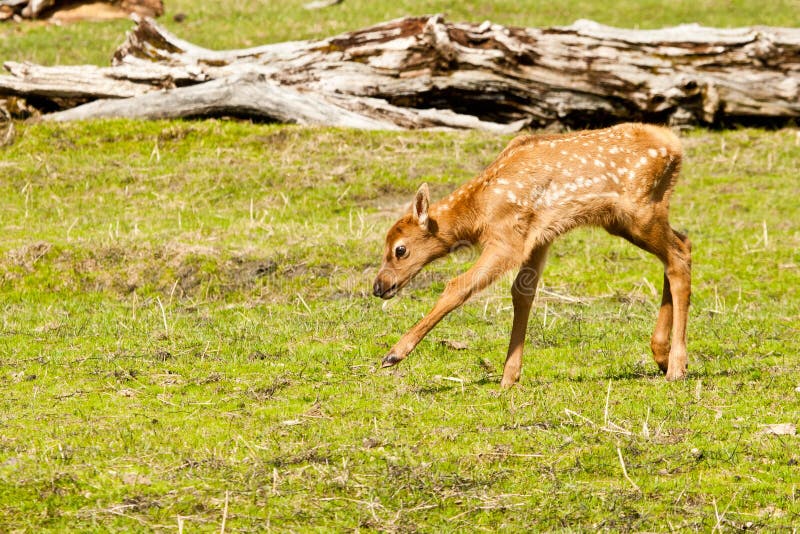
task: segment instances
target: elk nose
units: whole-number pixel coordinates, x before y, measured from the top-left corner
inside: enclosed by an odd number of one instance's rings
[[[380,297],[383,293],[383,288],[380,280],[376,279],[373,285],[373,295],[377,297]]]
[[[373,295],[377,297],[386,298],[392,298],[388,294],[393,294],[392,292],[397,288],[397,284],[393,283],[389,288],[385,287],[383,282],[379,278],[374,282],[373,289]]]

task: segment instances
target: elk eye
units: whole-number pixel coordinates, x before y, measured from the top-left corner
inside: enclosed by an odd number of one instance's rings
[[[406,253],[406,247],[402,245],[400,245],[395,248],[395,253],[397,258],[402,258]]]

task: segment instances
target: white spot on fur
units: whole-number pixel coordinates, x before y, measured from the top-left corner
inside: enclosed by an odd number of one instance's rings
[[[619,151],[618,147],[612,147],[609,151],[610,154],[617,154]]]
[[[509,191],[506,192],[508,200],[512,202],[516,202],[517,199],[515,194],[514,193],[514,192],[509,190]]]
[[[657,157],[658,153],[656,149],[652,148],[651,148],[649,149],[648,150],[648,155],[652,158],[653,158]]]
[[[645,165],[647,162],[647,157],[643,156],[642,156],[639,161],[640,166],[641,165]]]
[[[594,165],[601,168],[604,168],[605,166],[604,162],[598,159],[595,159],[594,161]]]
[[[498,179],[497,182],[498,185],[508,185],[508,180],[504,179]]]

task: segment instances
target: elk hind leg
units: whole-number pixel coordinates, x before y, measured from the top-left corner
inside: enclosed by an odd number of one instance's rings
[[[668,276],[664,272],[663,281],[662,299],[657,318],[656,323],[651,339],[651,348],[654,360],[663,373],[668,372],[668,364],[670,348],[670,337],[673,321],[673,305],[670,284]]]
[[[666,275],[669,280],[673,304],[672,345],[669,352],[668,365],[666,376],[667,380],[675,380],[685,378],[687,371],[688,360],[687,355],[687,327],[691,288],[691,244],[688,238],[668,227],[671,239],[667,250],[667,260],[665,266]]]
[[[622,237],[633,244],[658,257],[662,262],[665,269],[661,303],[651,341],[651,348],[655,362],[666,375],[669,381],[685,377],[687,364],[686,347],[686,329],[691,281],[690,282],[691,260],[691,245],[687,237],[673,230],[665,219],[663,222],[649,225],[625,227],[614,225],[605,228],[609,233]],[[651,228],[645,235],[639,228]],[[673,332],[671,344],[669,337]]]

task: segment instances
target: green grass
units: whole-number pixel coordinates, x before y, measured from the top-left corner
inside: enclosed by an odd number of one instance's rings
[[[384,233],[422,180],[431,183],[436,198],[477,172],[501,149],[506,140],[479,133],[369,133],[214,121],[149,123],[112,121],[67,125],[19,125],[18,140],[2,152],[0,269],[2,314],[0,333],[0,522],[5,530],[124,529],[219,530],[226,498],[228,530],[364,528],[386,530],[543,529],[627,530],[787,528],[800,522],[797,437],[763,435],[762,424],[800,422],[798,364],[800,208],[796,201],[800,138],[795,130],[688,133],[685,172],[673,201],[673,225],[689,230],[694,243],[694,291],[690,327],[690,380],[669,385],[650,361],[648,342],[656,311],[661,272],[656,260],[601,231],[579,230],[555,245],[533,316],[522,384],[502,394],[498,384],[511,317],[508,278],[444,320],[407,360],[390,372],[375,369],[385,350],[432,305],[448,277],[464,269],[468,256],[437,262],[399,299],[386,305],[369,295]],[[453,340],[468,345],[464,351],[446,347]],[[633,484],[623,477],[618,448]]]
[[[606,24],[624,27],[654,28],[683,23],[696,22],[711,26],[730,27],[753,25],[797,26],[800,0],[771,0],[767,2],[755,2],[751,0],[676,0],[666,3],[659,0],[622,0],[610,5],[592,0],[566,0],[555,2],[536,0],[505,0],[493,2],[454,2],[445,0],[378,2],[367,0],[348,0],[337,6],[317,11],[307,11],[301,7],[309,0],[274,1],[240,0],[233,2],[199,2],[195,0],[169,0],[165,2],[166,14],[159,21],[181,37],[210,48],[237,48],[296,39],[321,38],[402,16],[444,13],[450,20],[478,22],[488,19],[503,24],[521,26],[567,25],[579,18],[589,18]],[[129,21],[120,20],[111,22],[70,24],[60,27],[37,23],[0,25],[0,60],[32,61],[44,64],[108,64],[113,50],[124,40],[124,32],[132,26]],[[179,12],[188,16],[183,23],[174,22],[173,16]]]
[[[530,325],[522,383],[507,393],[498,389],[512,315],[508,277],[444,320],[405,362],[390,371],[375,369],[388,348],[431,307],[447,280],[470,265],[469,253],[434,263],[398,298],[385,304],[369,295],[385,232],[424,180],[438,199],[488,164],[508,140],[482,133],[373,133],[210,120],[159,122],[111,121],[61,125],[17,123],[15,143],[0,149],[0,531],[219,531],[224,518],[227,531],[279,530],[484,531],[566,530],[593,531],[739,530],[788,531],[800,524],[800,437],[765,435],[764,424],[800,422],[800,214],[798,172],[800,133],[792,129],[684,133],[687,161],[671,207],[673,226],[688,231],[694,244],[694,289],[690,320],[690,379],[666,384],[650,358],[648,343],[659,300],[661,269],[655,258],[599,230],[579,229],[554,245]],[[796,24],[797,2],[618,2],[611,7],[594,2],[396,3],[383,7],[360,0],[308,14],[295,2],[201,2],[169,0],[163,22],[183,37],[207,46],[224,48],[327,35],[405,14],[448,12],[449,18],[523,25],[566,24],[581,16],[620,26],[653,27],[691,21],[720,26]],[[0,24],[0,60],[104,64],[130,22],[57,26]],[[180,10],[189,16],[181,25],[170,20]]]

